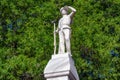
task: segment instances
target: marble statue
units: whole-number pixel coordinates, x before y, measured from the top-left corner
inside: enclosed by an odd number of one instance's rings
[[[60,11],[62,15],[62,17],[59,21],[57,30],[55,26],[55,21],[52,21],[53,24],[54,22],[54,55],[52,55],[51,59],[49,61],[44,70],[44,76],[46,79],[47,80],[80,80],[75,66],[74,62],[72,58],[70,46],[70,42],[71,30],[70,25],[72,22],[74,14],[75,16],[76,11],[77,10],[70,6],[65,6],[61,8]],[[56,56],[56,33],[60,34],[59,35],[59,46],[58,53]],[[64,54],[65,53],[67,54]]]
[[[70,40],[71,34],[71,30],[70,25],[72,22],[73,16],[75,15],[76,11],[77,10],[70,6],[65,6],[61,8],[60,11],[62,15],[62,17],[59,21],[57,30],[55,32],[59,34],[59,45],[58,54],[65,53],[66,50],[66,54],[67,53],[71,55]],[[71,10],[71,11],[68,15],[68,11]]]

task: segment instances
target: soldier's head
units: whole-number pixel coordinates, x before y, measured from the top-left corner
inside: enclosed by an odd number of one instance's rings
[[[67,15],[68,13],[68,9],[66,7],[62,7],[60,10],[61,14],[63,15]]]

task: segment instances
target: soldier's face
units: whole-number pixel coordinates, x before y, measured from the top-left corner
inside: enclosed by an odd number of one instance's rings
[[[67,11],[63,9],[61,12],[62,15],[66,15],[67,13]]]

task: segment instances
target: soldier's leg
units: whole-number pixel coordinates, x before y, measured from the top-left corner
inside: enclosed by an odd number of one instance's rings
[[[58,54],[63,53],[65,53],[65,49],[64,40],[64,36],[63,31],[59,31],[59,47]]]
[[[71,55],[70,43],[70,39],[71,31],[70,29],[64,29],[65,41],[67,54],[68,53]]]

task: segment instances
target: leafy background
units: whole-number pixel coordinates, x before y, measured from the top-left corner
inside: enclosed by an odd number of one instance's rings
[[[53,54],[53,24],[50,22],[53,20],[58,20],[61,16],[59,10],[62,6],[67,5],[73,6],[77,10],[76,15],[75,15],[73,24],[71,26],[72,30],[72,34],[71,43],[73,59],[75,60],[75,65],[77,69],[78,73],[79,76],[81,80],[119,80],[120,76],[120,20],[120,0],[0,0],[0,80],[45,80],[43,76],[43,71],[52,54]],[[58,38],[57,36],[57,40],[58,42]]]

